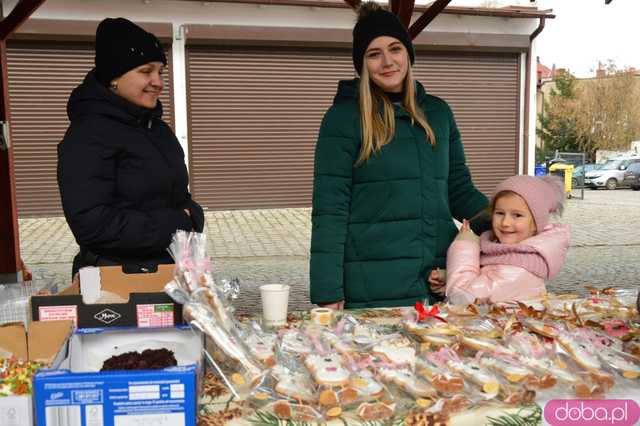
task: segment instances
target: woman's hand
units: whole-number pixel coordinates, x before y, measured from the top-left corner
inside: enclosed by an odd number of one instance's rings
[[[328,308],[335,310],[343,310],[344,308],[344,301],[338,301],[340,302],[336,302],[327,304],[318,304],[319,307]]]
[[[479,243],[479,237],[471,230],[469,222],[467,219],[464,219],[461,227],[457,236],[456,235],[456,240],[461,240],[474,242]]]
[[[430,288],[433,293],[443,296],[445,294],[446,286],[446,271],[439,268],[435,268],[437,269],[432,270],[427,280],[430,285]]]

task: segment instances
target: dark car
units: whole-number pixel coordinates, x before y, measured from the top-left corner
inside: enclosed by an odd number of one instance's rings
[[[573,171],[572,180],[572,188],[579,188],[584,186],[584,181],[585,173],[588,172],[599,169],[603,164],[599,164],[585,163],[587,164],[577,166]]]
[[[630,186],[634,190],[640,190],[640,163],[634,163],[630,164],[625,172],[624,181],[625,184]]]

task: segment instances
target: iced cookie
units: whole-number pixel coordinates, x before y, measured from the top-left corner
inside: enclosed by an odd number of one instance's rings
[[[384,387],[378,382],[370,371],[366,369],[362,369],[357,372],[352,374],[350,381],[350,386],[357,390],[357,391],[361,400],[368,401],[380,398],[384,395]]]
[[[383,357],[390,362],[399,365],[407,365],[414,366],[416,355],[416,351],[410,340],[403,336],[399,336],[391,339],[384,340],[374,346],[371,351],[372,353]]]
[[[517,383],[521,382],[532,374],[530,370],[517,364],[500,359],[484,357],[479,361],[481,365],[503,376],[511,383]]]
[[[277,418],[284,420],[291,420],[299,422],[311,422],[318,421],[322,416],[314,409],[308,405],[292,403],[286,400],[278,400],[267,406],[265,409],[274,413]]]
[[[310,378],[308,374],[292,371],[279,365],[276,365],[271,372],[277,382],[274,388],[277,393],[301,401],[309,403],[316,401],[315,389],[315,385]]]
[[[500,388],[499,380],[491,373],[484,368],[478,365],[470,359],[466,359],[463,361],[455,361],[451,360],[446,365],[453,371],[460,374],[465,378],[479,386],[486,395],[490,396],[496,396]]]
[[[330,386],[343,386],[347,384],[349,379],[349,372],[343,367],[340,355],[336,353],[332,353],[323,355],[311,354],[306,357],[304,362],[307,367],[318,384]]]
[[[423,358],[418,358],[416,364],[417,374],[430,381],[434,388],[440,392],[445,394],[460,393],[464,391],[464,381],[462,377],[436,365],[428,360]]]
[[[276,340],[276,336],[271,334],[259,336],[256,334],[251,334],[245,341],[245,342],[251,353],[255,357],[266,366],[273,366],[275,363],[275,358],[274,347]]]
[[[304,356],[312,352],[313,348],[311,340],[302,332],[296,329],[290,329],[284,331],[281,335],[281,348],[283,351],[292,353],[296,355]]]
[[[360,405],[356,411],[358,416],[365,421],[369,422],[377,420],[381,420],[390,418],[394,416],[395,410],[395,404],[387,404],[382,402],[378,402],[370,403],[365,402]]]
[[[353,353],[357,351],[357,347],[352,342],[351,337],[344,336],[340,337],[333,333],[326,330],[322,335],[325,340],[338,352],[342,354],[349,354]]]
[[[437,394],[436,390],[426,381],[416,376],[409,369],[393,369],[381,368],[378,373],[382,379],[387,382],[393,383],[401,389],[415,397],[435,397]]]

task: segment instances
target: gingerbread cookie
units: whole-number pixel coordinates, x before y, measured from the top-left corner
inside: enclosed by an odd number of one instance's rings
[[[384,394],[385,389],[374,377],[373,373],[366,369],[362,369],[357,372],[352,374],[350,381],[350,386],[357,391],[359,399],[366,401],[369,401],[381,398]]]
[[[464,381],[462,377],[447,371],[437,366],[429,360],[419,357],[416,363],[417,374],[428,380],[437,391],[447,394],[460,393],[464,391]]]
[[[400,336],[384,340],[383,340],[374,346],[371,351],[374,354],[385,358],[389,362],[399,365],[406,365],[413,366],[416,358],[416,351],[409,339],[403,336]]]
[[[313,351],[313,346],[309,337],[299,330],[295,329],[288,329],[283,331],[280,337],[281,341],[281,350],[292,353],[296,356],[305,356]]]
[[[365,402],[360,405],[356,411],[358,416],[365,421],[370,422],[372,421],[388,419],[394,416],[395,412],[395,404],[389,404],[382,402],[377,402],[371,403]]]
[[[325,331],[322,335],[325,341],[329,343],[338,353],[345,354],[352,354],[358,350],[357,346],[352,342],[352,336],[338,336],[334,333],[327,331]]]
[[[347,384],[349,379],[349,373],[342,365],[342,361],[340,355],[336,353],[331,353],[323,355],[311,354],[306,357],[304,362],[307,367],[318,384],[329,386],[343,386]]]
[[[413,374],[409,369],[395,369],[381,368],[378,373],[382,380],[389,383],[393,383],[401,389],[414,397],[425,397],[429,398],[437,396],[436,390],[426,381]]]
[[[460,374],[465,378],[479,386],[486,395],[491,396],[496,396],[500,389],[500,384],[498,379],[491,373],[484,368],[478,365],[470,359],[466,359],[463,361],[454,361],[452,360],[447,363],[448,368],[455,372]]]
[[[521,382],[531,376],[531,371],[525,367],[506,360],[493,358],[483,357],[480,361],[481,365],[505,377],[509,382],[514,383]]]
[[[298,422],[317,422],[322,417],[317,411],[308,405],[295,403],[285,400],[278,400],[267,406],[266,410],[273,412],[276,417],[283,420],[292,420]]]
[[[271,371],[271,373],[277,382],[274,388],[277,393],[307,403],[315,402],[316,398],[315,391],[314,393],[315,386],[308,374],[306,374],[291,370],[277,364]]]
[[[276,341],[276,336],[271,334],[267,334],[259,336],[256,334],[251,334],[245,339],[245,343],[253,356],[265,365],[270,367],[275,365],[275,355],[274,348]]]

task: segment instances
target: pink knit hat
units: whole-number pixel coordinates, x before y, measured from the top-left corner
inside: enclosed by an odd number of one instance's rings
[[[552,175],[546,175],[541,177],[537,177],[525,175],[517,175],[508,178],[499,184],[495,189],[492,198],[492,206],[495,201],[495,197],[501,192],[506,191],[511,191],[521,196],[527,204],[534,218],[537,232],[540,232],[548,225],[550,214],[554,213],[561,216],[564,205],[565,195],[562,181],[560,177]]]

